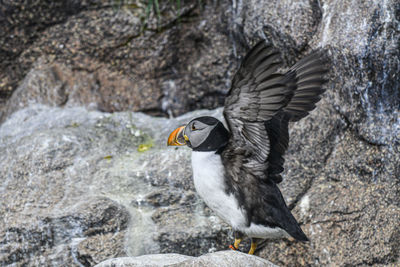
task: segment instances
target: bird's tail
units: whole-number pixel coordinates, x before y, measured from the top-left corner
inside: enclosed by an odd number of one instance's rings
[[[288,85],[294,89],[293,95],[283,111],[290,115],[290,121],[297,121],[306,116],[315,108],[315,104],[321,99],[320,95],[325,91],[321,86],[327,81],[323,78],[327,72],[327,60],[321,52],[314,52],[299,61],[293,66],[290,69],[285,75]]]

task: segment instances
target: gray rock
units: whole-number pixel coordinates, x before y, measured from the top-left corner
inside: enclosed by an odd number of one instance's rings
[[[185,261],[193,259],[194,257],[178,254],[174,254],[154,254],[146,255],[135,257],[127,257],[115,258],[107,260],[96,265],[97,267],[118,266],[132,266],[130,267],[139,266],[168,266],[181,263]]]
[[[261,0],[239,1],[234,9],[233,22],[237,24],[237,29],[243,29],[240,40],[244,39],[250,42],[261,37],[267,39],[280,49],[289,65],[293,64],[300,55],[306,55],[312,49],[327,49],[332,65],[330,80],[330,102],[349,122],[359,135],[369,142],[377,144],[389,144],[400,140],[400,124],[398,120],[400,113],[400,81],[398,77],[400,62],[399,42],[400,38],[400,19],[398,13],[400,7],[398,1],[392,0],[383,2],[374,0],[345,2],[339,1],[297,1],[295,5],[290,1],[279,1],[275,2]]]
[[[99,264],[95,267],[104,267],[113,266],[117,267],[152,266],[194,266],[192,267],[203,266],[227,267],[234,266],[249,266],[272,267],[277,266],[266,260],[255,256],[233,251],[220,251],[213,253],[207,254],[196,258],[178,254],[155,254],[129,258],[129,257],[110,259]]]
[[[75,15],[95,4],[94,1],[50,1],[30,2],[2,1],[0,4],[0,16],[1,20],[0,29],[0,45],[1,49],[0,58],[0,99],[8,98],[17,86],[20,80],[30,67],[32,61],[24,59],[21,54],[31,46],[34,41],[38,39],[42,32],[51,25],[56,25],[65,21],[70,17]],[[21,64],[21,61],[30,62],[27,65]]]
[[[95,197],[77,200],[74,206],[53,208],[51,212],[45,212],[44,209],[51,210],[50,205],[60,204],[50,197],[46,198],[47,204],[32,200],[25,204],[24,210],[17,213],[15,204],[22,201],[21,196],[16,193],[8,192],[2,192],[5,201],[1,212],[6,215],[1,224],[0,239],[2,241],[0,259],[2,265],[12,264],[27,265],[62,265],[68,262],[75,265],[84,264],[92,264],[110,257],[124,256],[123,238],[128,225],[129,215],[124,207],[115,202],[103,197]],[[90,248],[89,244],[95,242],[96,252],[89,253]],[[28,190],[21,185],[20,190]],[[45,189],[41,192],[46,196]],[[79,246],[86,244],[84,248]]]
[[[191,175],[188,149],[167,148],[164,143],[170,131],[195,116],[207,114],[221,117],[221,110],[190,113],[176,119],[153,118],[139,113],[101,113],[78,108],[53,108],[41,106],[33,106],[14,113],[0,128],[0,169],[2,202],[0,206],[3,216],[0,229],[2,263],[13,263],[33,265],[70,263],[74,265],[93,265],[111,257],[171,252],[197,256],[208,252],[225,248],[229,241],[229,228],[204,206],[194,193]],[[361,139],[330,105],[324,102],[305,119],[290,128],[292,139],[287,156],[285,179],[280,187],[312,242],[306,245],[293,242],[270,242],[259,255],[281,265],[311,265],[345,263],[374,264],[388,264],[398,262],[398,235],[397,222],[400,214],[397,179],[399,175],[397,146],[375,146]],[[150,150],[138,152],[146,144]]]
[[[395,1],[323,1],[299,1],[294,4],[290,1],[275,2],[255,0],[251,1],[238,1],[234,11],[236,27],[243,29],[240,43],[250,43],[260,37],[267,39],[281,49],[288,66],[301,56],[315,49],[326,49],[332,65],[327,91],[315,111],[308,117],[292,126],[289,150],[286,156],[284,181],[281,185],[282,191],[311,241],[308,245],[290,242],[270,242],[259,255],[281,265],[297,266],[312,265],[396,265],[400,263],[397,223],[400,215],[399,184],[400,171],[398,166],[400,151],[399,111],[400,103],[400,85],[398,76],[400,63],[399,37],[400,26],[398,14],[399,3]]]
[[[0,264],[57,265],[84,265],[91,266],[110,257],[175,252],[196,256],[227,247],[229,243],[229,228],[214,215],[209,212],[195,194],[191,177],[189,149],[176,149],[166,147],[166,139],[170,131],[191,117],[201,114],[221,115],[221,111],[199,112],[170,120],[133,113],[119,113],[111,114],[89,111],[83,108],[54,108],[37,105],[16,112],[0,126],[0,193],[2,197],[0,204],[0,213],[5,214],[0,221]]]
[[[110,112],[129,110],[145,112],[149,114],[167,116],[171,114],[178,115],[193,109],[206,108],[215,108],[222,105],[237,61],[233,56],[227,28],[228,20],[228,2],[217,4],[212,1],[182,1],[179,11],[174,3],[160,1],[160,8],[162,15],[159,21],[152,9],[149,18],[145,20],[147,4],[140,1],[95,1],[65,1],[55,4],[51,0],[43,3],[2,1],[0,5],[0,17],[3,13],[5,23],[0,25],[0,122],[4,121],[11,113],[33,102],[57,106],[89,106],[95,109]],[[38,16],[42,11],[46,16]],[[48,16],[52,19],[45,23]]]
[[[400,204],[398,179],[400,173],[398,165],[400,153],[392,151],[393,147],[379,146],[373,146],[357,137],[352,131],[348,130],[338,136],[335,147],[324,163],[320,172],[314,178],[310,187],[294,208],[295,215],[303,224],[303,228],[312,242],[306,245],[286,242],[270,242],[260,254],[261,257],[265,257],[277,264],[322,266],[340,264],[344,265],[395,266],[399,265],[399,233],[398,224],[400,217]]]

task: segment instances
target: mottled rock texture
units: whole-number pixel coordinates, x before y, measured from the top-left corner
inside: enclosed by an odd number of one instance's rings
[[[65,1],[1,1],[0,7],[0,79],[0,121],[14,111],[32,102],[61,106],[89,105],[94,108],[110,112],[126,110],[141,111],[154,115],[181,114],[190,110],[202,108],[214,108],[223,104],[224,96],[237,61],[233,54],[228,28],[229,3],[215,3],[211,1],[181,1],[181,6],[177,9],[175,1],[160,1],[159,7],[161,14],[159,20],[152,8],[148,18],[146,17],[147,1],[132,0],[86,1]],[[17,92],[10,96],[18,88]]]
[[[196,196],[191,180],[189,152],[185,149],[173,150],[165,148],[165,139],[171,129],[201,113],[190,113],[177,119],[155,119],[139,114],[116,111],[141,111],[154,115],[176,115],[199,108],[213,108],[222,104],[240,57],[259,38],[267,39],[280,49],[287,67],[312,50],[323,49],[332,62],[326,92],[316,110],[303,120],[290,126],[291,141],[286,157],[284,180],[280,186],[290,207],[311,241],[305,244],[288,241],[269,242],[257,255],[283,266],[400,266],[400,166],[400,48],[400,4],[396,0],[285,1],[252,0],[248,1],[181,1],[181,9],[168,4],[175,1],[160,1],[161,18],[152,10],[146,19],[146,1],[0,1],[0,122],[4,122],[0,127],[0,214],[5,214],[0,221],[0,264],[55,265],[60,264],[92,266],[108,258],[151,253],[177,253],[197,256],[211,251],[225,249],[231,232]],[[36,102],[54,107],[30,106]]]
[[[118,267],[124,267],[155,266],[153,267],[162,266],[179,266],[183,267],[185,266],[198,267],[202,266],[219,267],[244,266],[265,267],[274,267],[277,266],[268,261],[254,256],[233,251],[221,251],[214,253],[206,254],[196,258],[184,255],[176,254],[159,254],[147,255],[136,257],[126,257],[111,259],[96,265],[96,267],[109,267],[113,266]]]
[[[236,5],[235,11],[236,17],[235,21],[243,29],[241,38],[248,42],[261,37],[269,40],[280,48],[289,64],[293,64],[299,56],[307,54],[310,50],[321,49],[327,50],[332,62],[332,67],[330,83],[332,94],[330,101],[341,114],[347,118],[357,132],[368,141],[378,144],[385,144],[399,139],[400,134],[399,121],[400,91],[400,80],[398,76],[400,69],[400,3],[394,0],[378,1],[277,1],[251,0]]]
[[[400,218],[399,178],[400,174],[400,111],[400,51],[399,47],[400,33],[399,11],[400,5],[397,1],[282,1],[276,2],[255,0],[237,3],[235,10],[237,24],[243,28],[241,39],[249,43],[260,36],[269,40],[281,49],[289,66],[300,56],[316,49],[325,49],[331,60],[331,69],[326,93],[317,110],[291,128],[292,139],[287,156],[285,179],[281,186],[287,199],[311,240],[308,245],[280,242],[270,244],[259,254],[280,265],[398,265],[400,260],[398,223]]]
[[[92,266],[108,258],[130,255],[171,252],[195,256],[226,248],[229,242],[230,229],[207,209],[195,194],[191,174],[189,149],[166,148],[166,137],[171,129],[180,125],[190,117],[205,114],[220,116],[220,112],[199,112],[176,119],[153,118],[142,114],[89,112],[82,108],[53,108],[35,105],[14,113],[0,128],[0,175],[1,179],[0,226],[0,265],[15,264],[34,266],[45,265]]]

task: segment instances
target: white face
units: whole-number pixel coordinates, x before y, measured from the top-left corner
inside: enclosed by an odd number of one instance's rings
[[[192,148],[195,148],[200,146],[209,136],[211,132],[216,126],[218,124],[210,125],[209,125],[195,119],[190,122],[189,122],[185,128],[183,133],[188,146]]]

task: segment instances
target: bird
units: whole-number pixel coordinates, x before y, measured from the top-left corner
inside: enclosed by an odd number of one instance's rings
[[[295,122],[307,116],[315,107],[325,89],[323,87],[327,81],[325,77],[328,71],[328,61],[323,51],[316,51],[309,54],[282,73],[283,63],[280,51],[270,43],[261,39],[245,56],[233,78],[231,86],[225,99],[223,114],[226,124],[211,116],[198,117],[172,131],[167,140],[167,146],[187,146],[192,150],[191,161],[195,189],[206,205],[216,213],[220,218],[231,226],[234,234],[234,243],[228,247],[238,251],[241,242],[247,236],[252,240],[248,254],[254,254],[260,241],[291,237],[304,243],[309,240],[288,207],[278,186],[282,179],[284,155],[288,147],[289,139],[288,126],[290,122]]]

